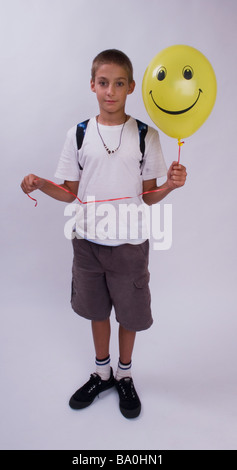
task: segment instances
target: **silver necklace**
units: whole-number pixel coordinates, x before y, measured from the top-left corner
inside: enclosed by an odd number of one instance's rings
[[[98,117],[96,117],[97,130],[102,142],[105,149],[109,155],[114,154],[119,148],[121,144],[122,136],[125,124],[127,120],[127,115],[125,118],[125,122],[123,124],[120,135],[119,143],[117,147],[117,148],[112,150],[108,148],[108,147],[105,143],[103,139],[99,130],[98,121]]]

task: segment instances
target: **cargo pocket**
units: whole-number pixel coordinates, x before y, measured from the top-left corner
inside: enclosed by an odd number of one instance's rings
[[[148,285],[150,278],[150,273],[147,273],[137,279],[133,281],[136,288],[138,289],[142,289],[147,286],[148,286]]]
[[[133,280],[133,293],[134,291],[133,299],[131,304],[133,313],[133,326],[135,331],[140,331],[146,329],[150,327],[153,321],[151,311],[151,297],[149,285],[150,276],[149,272],[148,272]]]

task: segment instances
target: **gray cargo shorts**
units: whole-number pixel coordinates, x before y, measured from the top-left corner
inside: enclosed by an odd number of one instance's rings
[[[71,304],[74,311],[81,316],[90,320],[99,321],[103,321],[110,317],[112,307],[114,307],[116,319],[125,329],[133,331],[139,331],[147,329],[152,325],[153,321],[151,313],[151,299],[149,285],[149,280],[150,276],[148,268],[149,250],[149,240],[137,245],[125,244],[118,246],[106,246],[97,244],[84,239],[78,239],[75,237],[72,241],[74,254],[72,272],[72,285]]]

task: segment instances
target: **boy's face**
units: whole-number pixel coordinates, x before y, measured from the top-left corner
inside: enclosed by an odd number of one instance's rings
[[[126,69],[116,64],[113,63],[109,64],[104,64],[99,67],[96,72],[95,81],[91,80],[91,88],[96,94],[100,109],[100,112],[115,113],[124,112],[127,95],[132,93],[135,87],[135,81],[129,83],[128,76]]]

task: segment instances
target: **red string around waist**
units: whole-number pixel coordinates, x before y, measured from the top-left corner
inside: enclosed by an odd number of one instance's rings
[[[55,183],[49,180],[45,180],[49,183],[50,183],[66,192],[74,196],[79,202],[81,204],[85,205],[91,203],[96,203],[109,202],[123,200],[131,199],[137,197],[137,196],[127,196],[117,198],[101,199],[103,200],[82,201],[78,198],[79,197],[67,189],[62,187],[62,186]],[[154,190],[150,190],[145,192],[140,193],[138,196],[142,196],[146,194],[148,194],[161,191],[168,189],[168,187],[164,187],[162,188],[158,188]],[[179,139],[178,140],[179,149],[178,156],[178,165],[180,162],[180,158],[181,146],[185,143]],[[35,201],[35,208],[37,205],[37,200],[28,194],[27,195],[31,200]]]
[[[79,197],[73,193],[65,188],[49,180],[45,180],[49,183],[50,183],[66,192],[74,196],[79,202],[81,204],[85,205],[91,203],[96,203],[109,202],[122,200],[131,199],[137,197],[137,196],[128,196],[116,198],[113,198],[98,200],[81,201]],[[168,189],[168,187],[164,187],[162,188],[158,188],[154,190],[150,190],[145,192],[140,193],[138,196],[141,196],[147,194],[155,192],[163,191],[167,189]],[[35,208],[37,205],[37,200],[28,194],[27,195],[31,200],[35,201]]]

